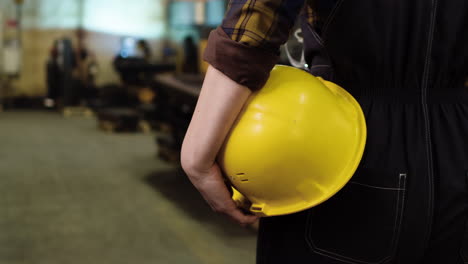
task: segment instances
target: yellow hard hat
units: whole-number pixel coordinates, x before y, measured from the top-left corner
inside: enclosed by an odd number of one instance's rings
[[[218,156],[218,162],[234,188],[233,199],[240,204],[246,200],[250,202],[250,212],[260,216],[270,216],[288,214],[304,210],[323,202],[339,191],[352,177],[362,157],[366,139],[366,127],[364,115],[357,101],[342,88],[335,84],[314,76],[302,70],[286,66],[275,66],[265,86],[257,92],[253,93],[244,107],[228,135]]]

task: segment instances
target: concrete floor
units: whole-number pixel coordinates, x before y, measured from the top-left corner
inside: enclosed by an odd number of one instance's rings
[[[214,215],[180,170],[157,159],[153,135],[139,134],[107,134],[98,130],[94,119],[72,118],[66,119],[56,113],[14,112],[0,113],[0,264],[144,264],[148,263],[175,264],[231,264],[246,264],[255,262],[255,232],[237,226],[221,216]]]

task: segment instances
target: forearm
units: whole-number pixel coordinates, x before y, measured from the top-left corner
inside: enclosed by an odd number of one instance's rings
[[[197,181],[197,175],[204,175],[212,168],[219,150],[226,136],[248,98],[251,92],[248,88],[233,81],[221,72],[210,66],[206,75],[204,83],[190,124],[185,137],[181,153],[181,160],[184,170],[190,174],[192,181]]]

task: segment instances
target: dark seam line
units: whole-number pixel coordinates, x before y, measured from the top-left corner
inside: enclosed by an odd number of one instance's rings
[[[431,67],[431,61],[432,47],[435,28],[435,22],[437,11],[437,0],[432,0],[430,26],[429,30],[428,43],[426,55],[425,65],[423,74],[422,87],[421,100],[423,113],[425,122],[426,138],[426,146],[429,183],[429,214],[428,221],[429,221],[426,234],[425,249],[427,249],[429,245],[430,238],[432,230],[434,205],[434,174],[433,176],[432,149],[430,123],[427,100],[427,92],[430,67]]]
[[[278,6],[276,11],[275,9],[273,20],[271,25],[267,32],[265,33],[265,37],[263,39],[260,43],[262,45],[264,45],[265,41],[270,40],[269,35],[273,28],[279,24],[278,13],[279,15],[279,9],[280,11],[282,4],[283,6],[283,1],[280,1],[279,6]]]
[[[231,28],[224,28],[226,29],[230,29],[232,30],[232,34],[241,35],[246,33],[244,32],[252,33],[250,34],[254,35],[260,39],[264,39],[259,34],[254,31],[249,30],[247,29]]]
[[[253,8],[255,5],[256,0],[249,0],[251,1],[247,8],[245,17],[241,24],[239,28],[244,30],[244,31],[246,30],[246,26],[248,23],[251,17],[253,12],[252,13]],[[241,38],[238,38],[238,42],[240,39]]]

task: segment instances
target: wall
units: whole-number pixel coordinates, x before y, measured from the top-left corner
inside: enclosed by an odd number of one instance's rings
[[[191,35],[198,41],[198,28],[189,24],[193,19],[193,1],[180,2],[171,0],[32,0],[24,0],[22,21],[23,31],[22,36],[23,40],[22,69],[20,79],[15,82],[14,95],[44,96],[46,92],[45,64],[53,41],[58,38],[67,37],[76,43],[75,29],[81,26],[87,30],[86,46],[96,55],[100,71],[96,81],[98,85],[119,81],[119,79],[112,66],[112,60],[119,51],[121,38],[125,36],[130,36],[147,39],[151,46],[155,59],[161,57],[161,44],[169,39],[180,43],[186,35]],[[205,22],[214,25],[220,22],[226,1],[220,0],[211,0],[206,7]],[[0,0],[0,10],[12,14],[13,0]],[[171,11],[173,19],[169,20]]]
[[[25,0],[22,9],[22,26],[26,29],[72,29],[76,28],[80,25],[82,13],[81,2],[80,0]]]
[[[161,41],[167,34],[166,14],[167,0],[135,0],[131,1],[125,0],[85,0],[83,8],[83,24],[88,33],[86,44],[96,55],[100,71],[96,81],[100,85],[112,82],[116,82],[120,79],[112,67],[112,60],[119,51],[121,38],[127,36],[147,39],[153,51],[154,59],[157,59],[160,55],[158,51],[160,47]]]
[[[22,55],[20,78],[13,82],[13,91],[12,96],[42,96],[46,94],[46,79],[45,66],[50,49],[54,40],[61,37],[67,37],[75,39],[74,32],[80,22],[80,11],[79,7],[80,0],[25,0],[22,9],[22,18],[21,22],[22,30]],[[10,18],[15,18],[15,9],[12,0],[2,0],[0,7],[6,9]]]
[[[44,96],[46,93],[46,70],[45,66],[53,41],[58,38],[67,37],[72,39],[72,41],[76,41],[74,30],[70,29],[35,29],[25,29],[22,34],[22,39],[23,43],[22,66],[19,80],[15,82],[14,93],[13,95],[38,96]]]
[[[140,37],[141,38],[161,38],[165,36],[166,28],[166,12],[167,0],[85,0],[83,8],[83,24],[85,29],[95,32],[99,32],[117,35]]]
[[[118,81],[118,77],[112,67],[112,59],[119,50],[121,36],[132,36],[146,38],[150,40],[153,50],[159,47],[161,38],[166,34],[166,13],[167,0],[42,0],[25,0],[22,9],[23,14],[21,23],[23,27],[22,38],[22,68],[20,78],[13,83],[14,87],[13,96],[23,95],[28,96],[44,96],[46,92],[46,80],[45,65],[52,44],[55,39],[68,36],[76,44],[75,31],[80,25],[84,25],[88,32],[86,43],[89,49],[97,55],[100,71],[97,82],[101,84]],[[6,10],[13,7],[12,0],[0,0],[0,8]]]
[[[119,77],[112,65],[114,57],[118,54],[120,47],[121,40],[124,35],[120,35],[87,30],[86,46],[94,53],[95,53],[99,68],[99,74],[96,80],[97,85],[101,85],[105,84],[119,82]],[[160,48],[162,44],[162,39],[150,38],[148,41],[152,50],[152,58],[157,60],[162,56],[161,53]]]

